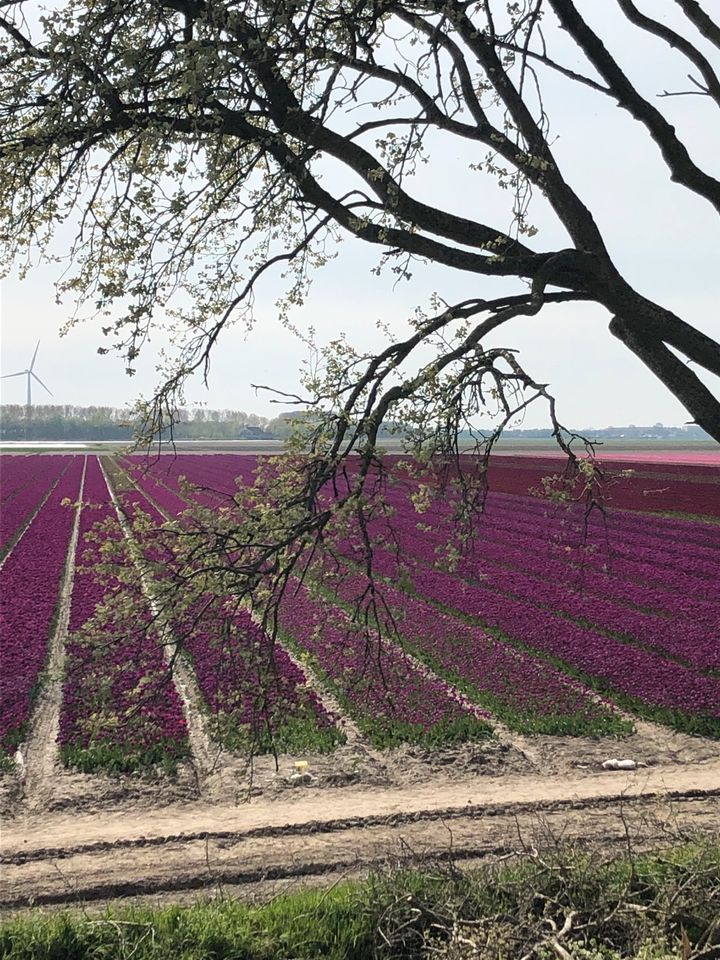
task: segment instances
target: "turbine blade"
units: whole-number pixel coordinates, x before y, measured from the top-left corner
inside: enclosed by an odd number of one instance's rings
[[[26,371],[19,371],[21,372],[12,373],[14,374],[3,375],[0,379],[5,379],[13,377],[25,375]]]
[[[30,371],[31,375],[42,387],[52,396],[52,392],[40,379],[34,372]]]
[[[31,373],[32,372],[39,347],[40,341],[39,339],[38,341],[33,355],[29,369]]]

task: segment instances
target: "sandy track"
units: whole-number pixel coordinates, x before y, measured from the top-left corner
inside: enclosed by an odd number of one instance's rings
[[[720,760],[685,766],[659,766],[630,773],[583,773],[570,780],[553,777],[517,777],[487,778],[449,783],[440,779],[410,789],[303,789],[291,800],[234,805],[183,804],[150,811],[117,811],[103,815],[31,814],[15,821],[2,839],[0,908],[17,908],[32,903],[70,903],[203,890],[208,893],[219,885],[248,886],[294,878],[351,873],[380,862],[429,856],[467,860],[517,851],[541,834],[613,842],[625,839],[628,823],[639,843],[662,838],[666,825],[720,832]]]

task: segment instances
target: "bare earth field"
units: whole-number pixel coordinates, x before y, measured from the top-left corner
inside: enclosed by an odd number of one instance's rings
[[[357,744],[330,758],[309,758],[314,781],[300,788],[289,785],[293,758],[257,759],[251,771],[227,754],[216,758],[215,768],[203,773],[184,766],[174,780],[151,781],[138,776],[119,779],[69,773],[56,766],[35,795],[24,794],[18,778],[7,776],[3,780],[5,813],[1,852],[0,909],[5,912],[42,904],[102,903],[119,898],[157,902],[221,894],[247,897],[264,896],[299,882],[329,883],[384,863],[436,859],[467,861],[504,856],[560,838],[606,844],[648,844],[678,832],[717,831],[720,826],[720,759],[716,742],[672,733],[652,724],[639,723],[637,733],[613,744],[612,756],[630,756],[642,765],[630,773],[605,771],[599,766],[612,747],[606,742],[536,737],[429,753],[414,747],[377,754]]]

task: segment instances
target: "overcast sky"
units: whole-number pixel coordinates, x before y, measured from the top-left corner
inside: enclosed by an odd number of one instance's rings
[[[706,202],[672,184],[654,146],[642,128],[609,101],[575,85],[549,77],[544,91],[556,141],[553,147],[564,174],[593,212],[621,271],[635,287],[716,338],[720,337],[720,221]],[[519,348],[527,369],[539,380],[550,384],[559,400],[560,417],[568,426],[604,426],[612,424],[683,423],[690,417],[657,380],[607,332],[608,315],[589,304],[544,309],[539,317],[518,319],[494,341]],[[2,375],[24,370],[39,339],[36,371],[53,392],[52,402],[120,406],[153,389],[155,356],[149,350],[133,379],[126,378],[121,358],[96,354],[102,339],[98,326],[77,327],[63,339],[58,334],[72,307],[55,305],[52,270],[44,265],[30,272],[24,282],[10,276],[1,285]],[[314,325],[320,342],[344,331],[352,343],[371,348],[383,345],[375,324],[380,320],[400,332],[405,318],[435,290],[451,303],[468,297],[520,291],[516,282],[496,283],[434,267],[416,266],[412,281],[393,286],[394,275],[372,276],[378,253],[356,240],[341,243],[338,258],[317,274],[307,306],[295,318],[299,326]],[[267,395],[254,393],[249,384],[262,383],[291,391],[297,387],[297,372],[307,348],[279,325],[273,313],[275,284],[271,278],[259,291],[255,329],[248,335],[239,327],[224,334],[215,353],[208,391],[198,382],[188,389],[188,402],[272,415],[285,407],[272,406]],[[420,198],[504,227],[502,208],[492,183],[466,168],[476,158],[469,147],[438,143],[428,166],[409,190]],[[609,48],[632,64],[632,74],[646,95],[688,87],[683,58],[668,56],[660,42],[621,30],[617,20],[607,19],[602,24]],[[709,172],[717,172],[720,142],[716,105],[699,95],[655,100]],[[540,250],[565,245],[562,234],[538,201],[530,216],[541,231],[530,243]],[[20,377],[1,382],[2,403],[24,403],[25,379]],[[564,58],[567,65],[580,70],[583,61],[570,49]],[[540,410],[527,416],[524,426],[545,425]],[[653,0],[652,14],[672,9],[672,2]],[[36,383],[34,401],[52,401]],[[720,381],[706,378],[720,393]]]

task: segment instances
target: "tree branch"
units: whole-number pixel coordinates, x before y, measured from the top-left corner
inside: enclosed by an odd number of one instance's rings
[[[676,2],[681,8],[687,17],[697,28],[702,35],[717,47],[720,48],[720,27],[704,10],[696,0],[676,0]]]
[[[680,50],[685,56],[699,71],[707,86],[706,91],[716,103],[720,107],[720,80],[707,59],[692,43],[672,29],[642,13],[631,0],[617,0],[618,4],[630,22],[650,33],[666,41],[670,47]]]
[[[658,110],[640,95],[605,47],[602,41],[579,14],[572,0],[549,0],[561,23],[607,83],[619,105],[644,125],[657,145],[671,173],[671,178],[706,199],[720,212],[720,181],[703,172],[691,159],[686,147],[678,138],[673,127]]]
[[[694,422],[720,443],[720,403],[694,372],[667,347],[658,337],[645,333],[639,325],[620,316],[614,316],[610,324],[609,330],[626,346],[667,386],[672,385],[673,392],[694,418]]]

